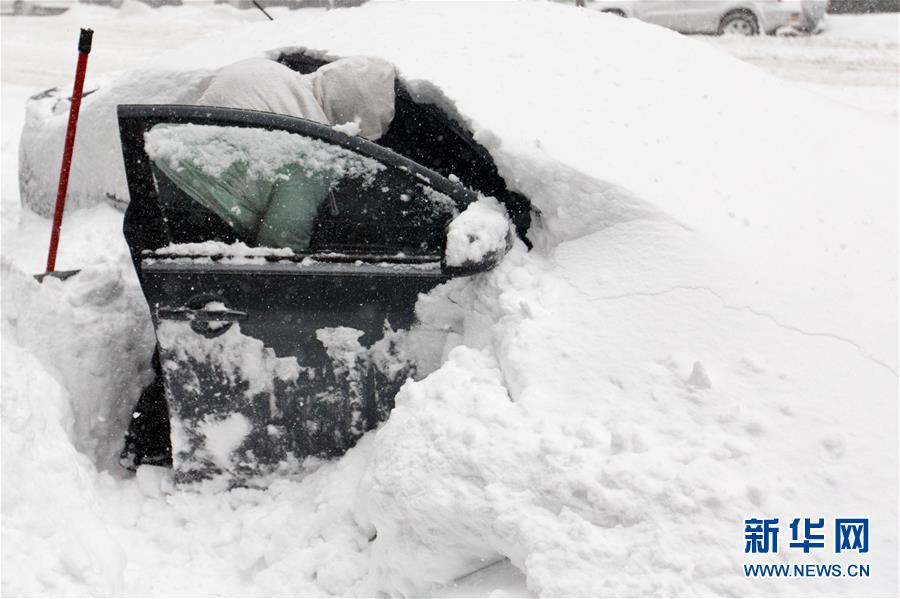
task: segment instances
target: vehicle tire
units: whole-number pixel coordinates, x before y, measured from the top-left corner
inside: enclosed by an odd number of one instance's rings
[[[610,9],[608,10],[604,10],[600,12],[604,12],[603,13],[615,15],[621,17],[626,17],[625,13],[622,11],[618,9]]]
[[[755,15],[748,11],[744,10],[729,12],[721,20],[718,31],[718,35],[730,34],[748,36],[757,35],[759,32],[759,25]]]

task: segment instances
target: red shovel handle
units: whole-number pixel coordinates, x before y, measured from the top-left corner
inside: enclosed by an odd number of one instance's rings
[[[53,272],[55,268],[56,257],[68,184],[78,116],[82,97],[83,87],[88,58],[91,48],[93,30],[89,29],[81,29],[78,48],[79,53],[74,86],[71,102],[58,188],[50,243],[47,262],[47,272]]]

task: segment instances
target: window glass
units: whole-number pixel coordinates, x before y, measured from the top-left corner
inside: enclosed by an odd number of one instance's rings
[[[444,227],[457,210],[451,198],[432,189],[427,180],[339,146],[294,133],[253,128],[184,124],[159,124],[145,134],[145,151],[151,160],[162,206],[173,242],[178,243],[212,240],[243,241],[249,245],[291,249],[296,252],[397,253],[426,254],[439,253]]]

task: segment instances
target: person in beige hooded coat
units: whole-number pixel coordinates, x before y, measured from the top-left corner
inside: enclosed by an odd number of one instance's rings
[[[360,136],[375,141],[387,130],[394,115],[395,71],[393,65],[379,58],[358,56],[336,60],[307,75],[302,75],[275,61],[259,58],[246,59],[220,69],[198,101],[198,105],[229,107],[265,111],[303,118],[330,125],[357,124]]]
[[[341,126],[341,131],[375,141],[385,133],[394,115],[395,71],[392,65],[378,58],[352,57],[334,61],[307,75],[302,75],[275,61],[259,58],[243,60],[218,70],[197,103],[201,105],[257,110],[303,118],[323,124]],[[184,191],[196,201],[231,225],[245,240],[254,245],[305,251],[309,244],[316,215],[321,204],[336,181],[324,171],[315,172],[302,154],[287,162],[272,175],[265,178],[253,175],[247,161],[252,159],[252,149],[236,147],[237,152],[228,152],[233,161],[224,172],[211,177],[191,152],[175,161],[157,160],[157,166]],[[229,135],[227,129],[221,132],[231,145],[239,144],[237,135]]]

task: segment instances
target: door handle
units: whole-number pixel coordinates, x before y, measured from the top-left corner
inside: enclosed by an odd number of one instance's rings
[[[235,322],[247,320],[248,312],[228,309],[218,296],[201,295],[190,299],[186,305],[174,308],[168,307],[157,307],[157,317],[162,320],[187,321],[194,332],[209,339],[219,337],[231,329]]]

